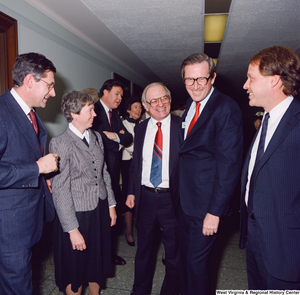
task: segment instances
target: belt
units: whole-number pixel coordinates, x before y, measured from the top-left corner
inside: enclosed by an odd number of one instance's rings
[[[145,189],[149,191],[153,192],[157,194],[168,193],[170,192],[170,189],[168,188],[158,188],[160,187],[153,188],[145,186],[143,186],[144,188]]]

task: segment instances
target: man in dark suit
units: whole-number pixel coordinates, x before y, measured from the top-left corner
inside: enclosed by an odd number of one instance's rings
[[[31,248],[40,239],[42,231],[44,210],[46,214],[46,221],[54,219],[54,209],[50,193],[43,175],[57,170],[57,154],[49,154],[45,156],[47,133],[42,122],[33,109],[37,107],[45,107],[48,99],[55,96],[54,85],[54,74],[56,70],[52,62],[41,55],[34,52],[17,56],[13,69],[13,88],[0,97],[0,223],[0,294],[32,294],[31,269]]]
[[[242,157],[242,118],[240,110],[236,102],[229,97],[219,92],[213,85],[216,78],[215,67],[213,60],[204,54],[197,53],[190,56],[183,61],[181,68],[182,77],[190,97],[187,102],[186,109],[179,127],[180,146],[179,151],[180,160],[179,167],[179,183],[181,208],[179,221],[180,231],[180,291],[182,295],[206,295],[210,294],[213,249],[221,218],[225,213],[240,177]]]
[[[122,146],[129,146],[132,142],[133,139],[131,134],[125,128],[117,112],[115,112],[122,100],[123,92],[123,85],[118,81],[111,79],[104,82],[104,83],[100,90],[100,100],[95,103],[95,112],[97,115],[94,120],[93,126],[92,128],[101,134],[104,146],[105,161],[106,161],[108,171],[111,177],[112,186],[117,203],[117,213],[120,217],[120,212],[118,209],[118,203],[121,205],[119,179],[120,181],[120,169],[122,154]],[[121,257],[116,255],[116,246],[117,242],[116,240],[119,228],[122,225],[121,218],[118,218],[117,225],[116,227],[112,228],[112,235],[113,239],[112,243],[113,247],[113,263],[119,265],[123,265],[127,262]]]
[[[262,121],[246,157],[242,175],[241,224],[241,233],[240,248],[247,248],[247,269],[249,289],[276,289],[280,290],[293,289],[300,289],[300,200],[300,102],[292,97],[300,91],[300,60],[296,53],[288,47],[274,46],[262,50],[251,58],[247,74],[248,78],[243,87],[249,95],[249,105],[263,107],[265,113]]]
[[[156,260],[154,250],[155,234],[157,229],[162,228],[162,239],[165,249],[165,259],[166,271],[164,280],[160,294],[165,295],[175,295],[179,293],[178,248],[178,223],[177,219],[178,197],[178,150],[179,146],[178,133],[178,129],[180,118],[170,114],[171,104],[171,95],[169,90],[161,83],[152,83],[145,88],[142,95],[142,102],[145,109],[150,113],[151,117],[139,124],[135,128],[135,139],[132,166],[130,168],[128,195],[126,205],[131,208],[135,207],[135,216],[137,221],[138,239],[138,246],[135,261],[135,276],[133,290],[133,295],[146,295],[151,293],[154,268]],[[156,156],[153,152],[154,143],[156,143],[158,149],[155,153],[160,154],[159,164],[157,170],[153,171]],[[159,141],[162,145],[157,143],[158,133],[161,132],[161,137]]]

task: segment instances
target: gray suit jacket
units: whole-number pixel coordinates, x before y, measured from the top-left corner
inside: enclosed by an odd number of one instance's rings
[[[59,170],[52,179],[52,191],[53,201],[64,232],[68,232],[79,227],[75,212],[80,211],[90,211],[96,208],[99,202],[99,198],[103,200],[108,198],[109,207],[115,205],[116,203],[111,186],[111,181],[104,159],[104,150],[101,137],[98,132],[89,130],[90,142],[88,148],[83,141],[68,128],[63,133],[50,141],[50,152],[59,154]]]

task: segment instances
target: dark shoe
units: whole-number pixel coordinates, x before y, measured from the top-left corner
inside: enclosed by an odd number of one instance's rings
[[[125,265],[126,263],[126,261],[121,257],[117,255],[116,254],[113,260],[113,263],[116,265]]]
[[[128,245],[134,247],[135,245],[135,241],[132,242],[128,241],[127,236],[125,233],[125,237]]]

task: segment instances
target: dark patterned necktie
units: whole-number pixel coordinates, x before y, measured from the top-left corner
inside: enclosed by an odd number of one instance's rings
[[[162,122],[157,122],[158,129],[156,133],[154,145],[153,149],[152,166],[151,164],[150,182],[154,185],[152,186],[157,187],[162,181],[162,171],[163,141],[163,137],[161,127]]]
[[[112,125],[112,112],[113,111],[109,110],[109,119],[110,117],[109,123],[111,127]]]
[[[269,113],[266,113],[265,117],[262,123],[262,127],[260,139],[257,151],[256,158],[254,166],[250,180],[249,188],[248,201],[248,212],[249,216],[251,216],[253,212],[253,178],[255,173],[254,173],[260,162],[262,158],[264,153],[265,141],[266,136],[267,132],[269,116]]]

